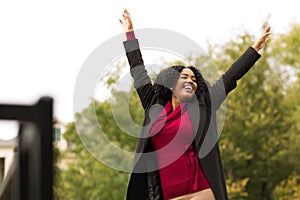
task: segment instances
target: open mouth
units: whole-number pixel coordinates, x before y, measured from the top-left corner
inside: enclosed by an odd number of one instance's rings
[[[193,91],[193,89],[191,85],[186,85],[185,87],[184,85],[184,90],[190,93],[194,92]]]

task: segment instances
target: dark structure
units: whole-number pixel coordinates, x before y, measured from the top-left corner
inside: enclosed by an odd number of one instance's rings
[[[5,200],[53,200],[53,148],[52,144],[53,140],[53,128],[52,124],[53,116],[53,99],[49,97],[43,97],[35,105],[18,105],[0,104],[0,120],[15,120],[19,122],[19,128],[15,157],[6,177],[0,187],[0,199]]]

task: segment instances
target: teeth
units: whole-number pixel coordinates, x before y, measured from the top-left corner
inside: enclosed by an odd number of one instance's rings
[[[190,86],[186,86],[183,88],[192,90],[192,87]]]

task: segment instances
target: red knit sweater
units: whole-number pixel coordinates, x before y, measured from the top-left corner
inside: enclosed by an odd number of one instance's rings
[[[193,138],[193,130],[186,103],[179,105],[174,111],[170,100],[166,105],[163,112],[157,117],[150,131],[152,145],[157,154],[159,170],[163,193],[166,200],[172,198],[209,188],[211,188],[204,174],[194,147],[192,144]]]

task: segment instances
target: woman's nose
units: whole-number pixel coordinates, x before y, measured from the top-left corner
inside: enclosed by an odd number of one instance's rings
[[[189,83],[193,83],[193,82],[192,78],[188,78],[187,81]]]

